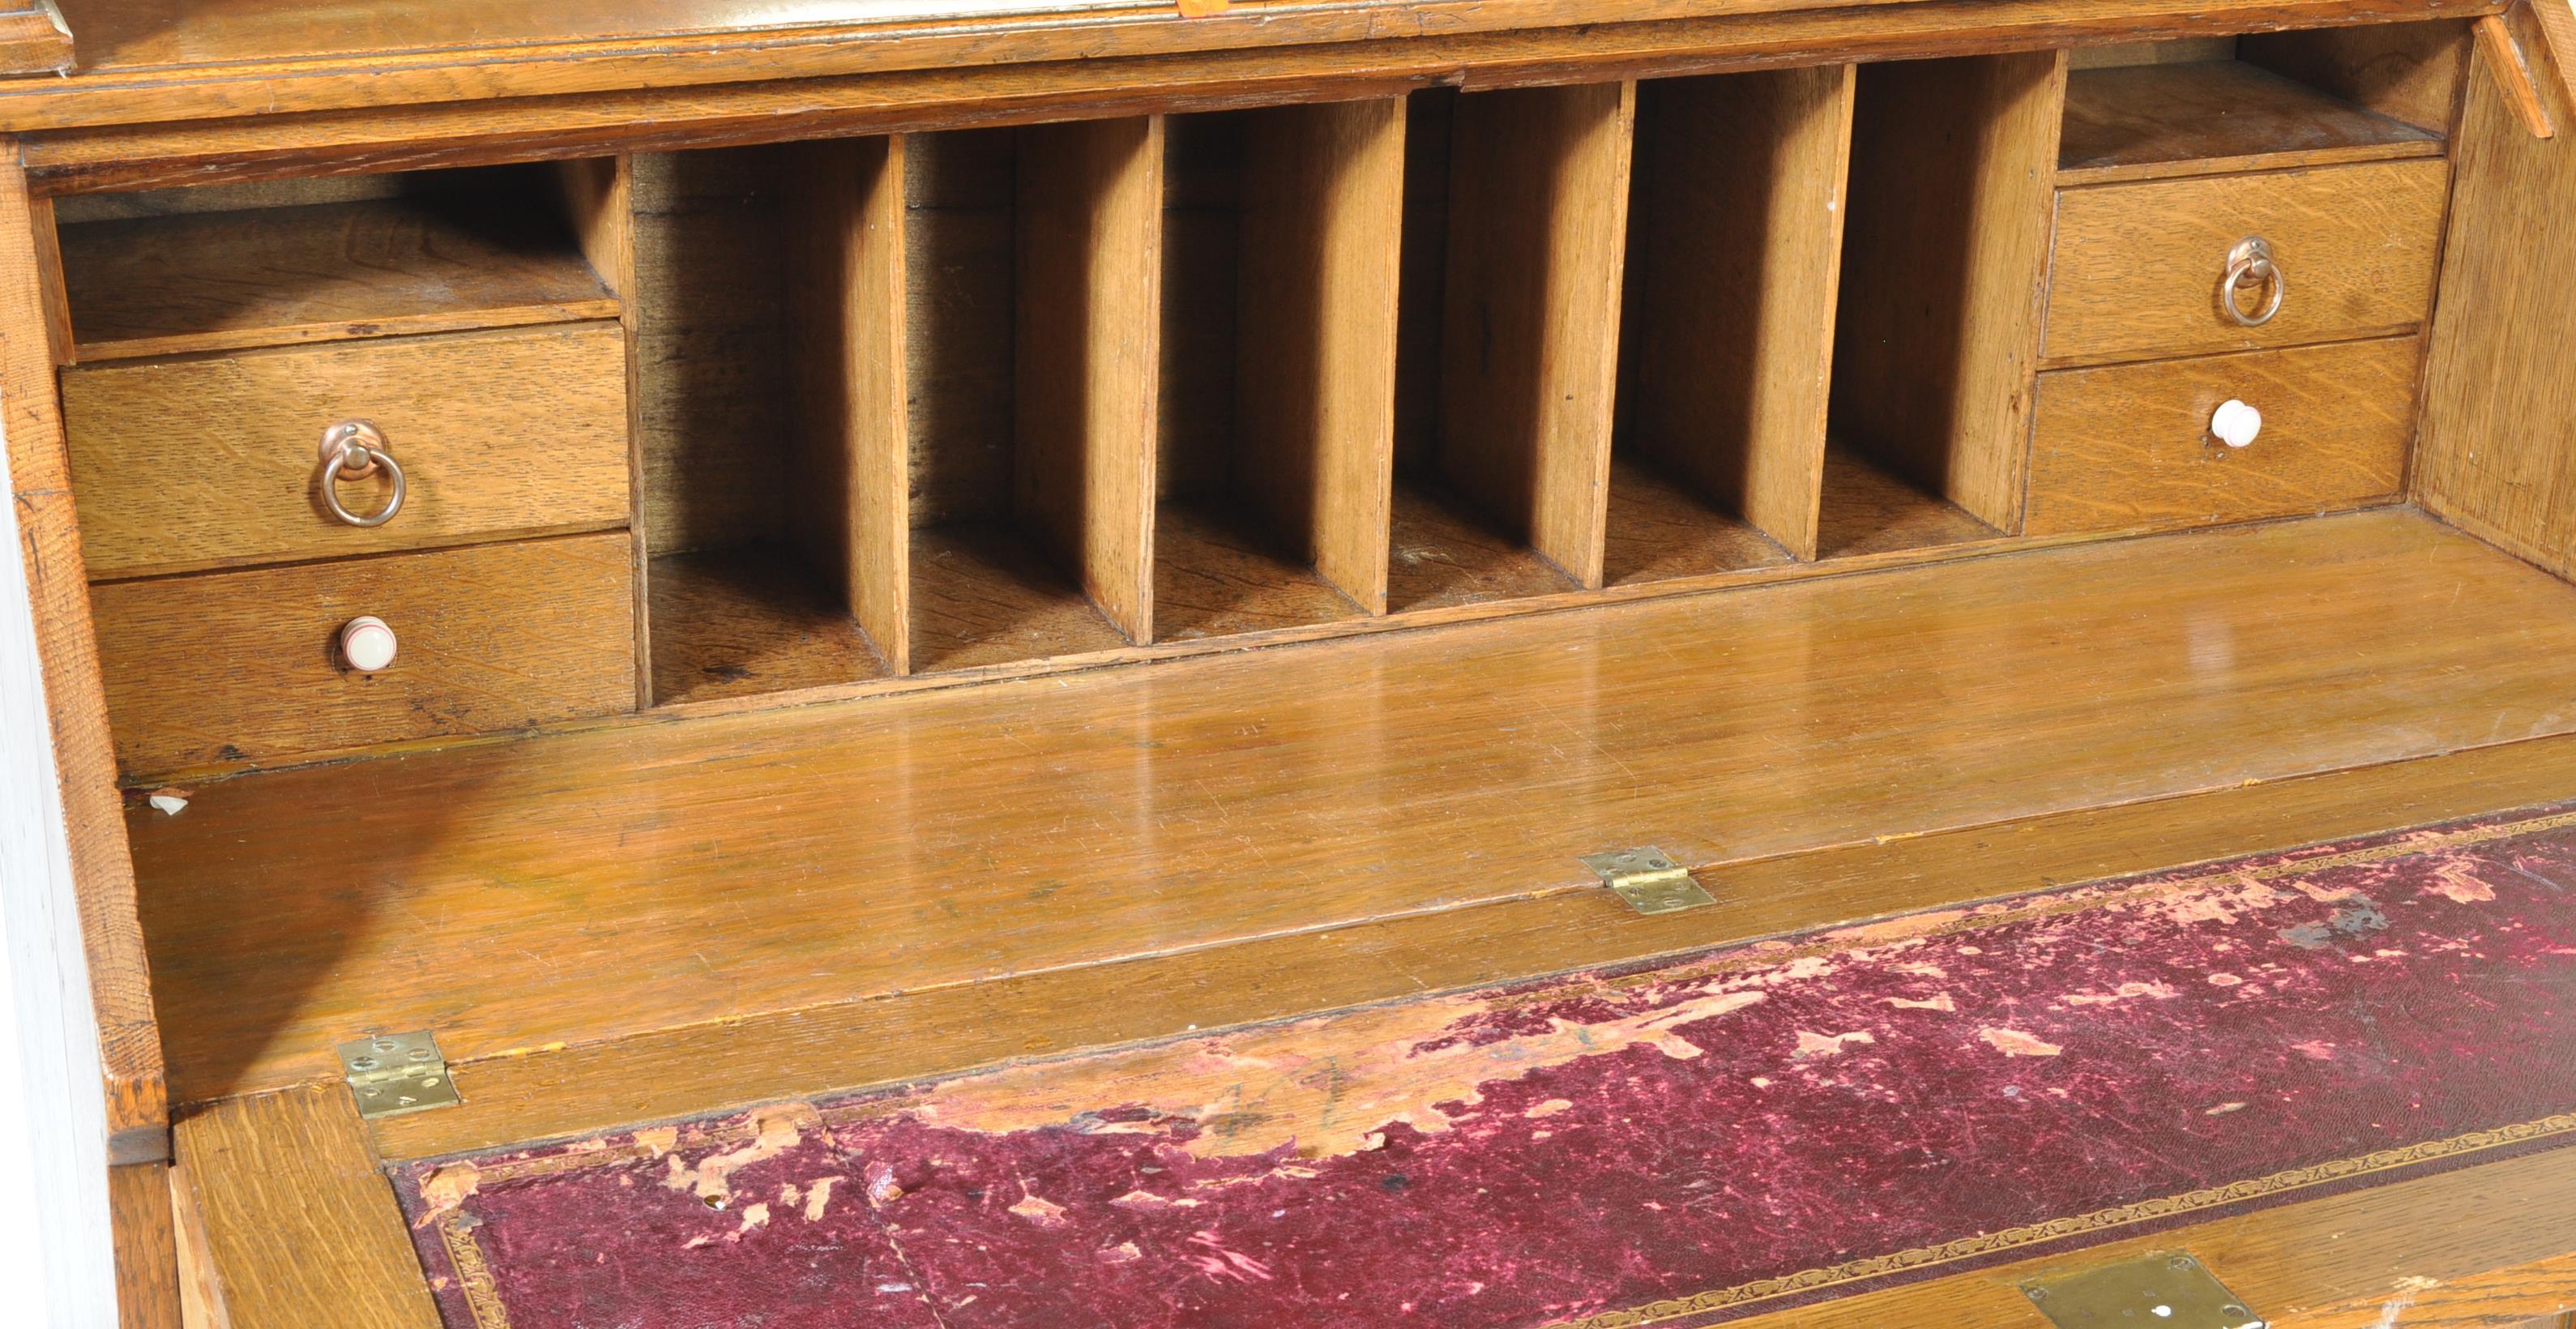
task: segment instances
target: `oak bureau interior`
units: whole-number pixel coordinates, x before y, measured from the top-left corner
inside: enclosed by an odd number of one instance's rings
[[[2105,0],[1743,38],[1667,15],[1627,48],[1500,44],[1351,63],[1207,78],[1006,94],[893,71],[836,120],[825,78],[628,136],[575,95],[518,131],[403,107],[284,107],[282,138],[229,138],[221,106],[138,126],[22,128],[0,215],[32,280],[3,321],[14,399],[51,376],[60,400],[10,408],[13,474],[68,473],[70,517],[21,519],[87,589],[47,665],[94,672],[124,807],[84,879],[94,963],[151,981],[106,1023],[152,1045],[110,1073],[121,1163],[163,1160],[216,1105],[340,1078],[337,1044],[384,1030],[433,1033],[466,1103],[373,1123],[371,1148],[411,1158],[1590,964],[2566,794],[2576,569],[2576,180],[2569,46],[2531,5],[2273,2],[2189,15]],[[1715,908],[1633,917],[1578,858],[1644,844],[1695,869]],[[1995,831],[2080,822],[2091,838],[1996,868]]]

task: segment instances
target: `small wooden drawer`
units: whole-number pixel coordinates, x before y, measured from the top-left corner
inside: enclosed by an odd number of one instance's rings
[[[120,765],[129,777],[215,763],[258,762],[437,735],[508,729],[631,709],[636,694],[629,535],[614,532],[327,563],[95,585],[91,592],[110,717]],[[342,660],[338,635],[359,616],[376,616],[393,631],[398,649],[390,666],[374,674],[356,672]]]
[[[65,369],[62,385],[75,497],[89,573],[94,579],[141,576],[624,526],[629,516],[624,334],[612,322],[143,361],[113,361]],[[344,524],[325,511],[320,495],[318,446],[326,427],[350,418],[377,425],[407,480],[403,507],[394,519],[372,529]],[[342,503],[357,516],[371,515],[388,495],[380,475],[338,485]]]
[[[2413,337],[2048,373],[2039,379],[2025,531],[2037,535],[2194,525],[2353,508],[2393,498],[2403,487],[2406,451],[2413,424],[2420,341]],[[2261,428],[2251,445],[2234,449],[2212,437],[2211,422],[2220,405],[2239,399],[2262,413]]]
[[[2280,172],[2061,190],[2042,356],[2057,365],[2320,343],[2416,329],[2428,315],[2448,178],[2446,161],[2425,159]],[[2235,322],[2220,303],[2232,250],[2258,237],[2269,247],[2284,282],[2278,311],[2255,327]],[[2238,293],[2245,313],[2259,315],[2272,290],[2257,284]]]

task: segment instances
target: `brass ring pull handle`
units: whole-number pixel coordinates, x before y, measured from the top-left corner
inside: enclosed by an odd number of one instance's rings
[[[406,492],[405,476],[390,452],[383,434],[368,420],[344,420],[325,429],[319,449],[320,461],[318,484],[322,501],[332,517],[347,525],[366,529],[381,526],[395,517],[402,508]],[[341,502],[336,492],[339,481],[370,476],[381,466],[392,481],[392,494],[379,512],[363,517],[351,513]]]
[[[2251,328],[2265,324],[2280,311],[2286,296],[2286,281],[2267,241],[2259,237],[2248,237],[2231,248],[2220,290],[2220,302],[2224,310],[2238,325]],[[2240,302],[2240,293],[2250,286],[2268,287],[2268,296],[2258,311],[2249,313]]]

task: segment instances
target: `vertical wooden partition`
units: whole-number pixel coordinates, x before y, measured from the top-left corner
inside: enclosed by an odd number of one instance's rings
[[[1638,86],[1635,174],[1624,323],[1620,455],[1648,462],[1725,514],[1734,514],[1800,560],[1815,557],[1856,71],[1850,66],[1823,67],[1645,82]],[[1627,540],[1622,509],[1614,509],[1612,539]]]
[[[1151,641],[1155,430],[1162,207],[1163,119],[1146,117],[1044,126],[1023,131],[1017,174],[1016,503],[1077,576],[1086,595],[1131,642]]]
[[[1856,114],[1831,409],[1837,439],[1994,530],[2018,530],[2066,76],[2063,51],[1872,65],[1862,71]]]
[[[1392,99],[1270,109],[1250,117],[1244,161],[1236,377],[1234,488],[1288,548],[1369,614],[1386,613],[1389,515],[1392,483],[1398,268],[1403,202],[1405,104]]]
[[[905,138],[888,137],[822,142],[804,148],[792,217],[797,270],[789,288],[798,305],[797,384],[802,411],[793,463],[799,471],[786,489],[786,523],[791,539],[898,675],[910,672],[910,488],[905,365],[903,207]]]
[[[1438,463],[1442,475],[1493,518],[1587,588],[1601,586],[1620,307],[1636,87],[1620,83],[1471,94],[1457,100],[1452,133]]]

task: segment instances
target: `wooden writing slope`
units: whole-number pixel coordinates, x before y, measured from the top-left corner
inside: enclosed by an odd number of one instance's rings
[[[378,1167],[1648,956],[2576,797],[2576,15],[2563,0],[1790,0],[959,1],[68,1],[0,19],[3,68],[0,122],[0,397],[102,1043],[127,1324],[227,1312],[233,1326],[435,1323]],[[2279,1304],[2364,1306],[2474,1187],[2426,1178],[2198,1230]],[[339,1045],[409,1031],[433,1035],[462,1105],[361,1122]],[[2576,1233],[2562,1222],[2445,1249],[2442,1280],[2486,1277],[2515,1313],[2557,1312]],[[1580,859],[1651,844],[1694,872],[1715,906],[1636,916]],[[2379,1244],[2308,1264],[2259,1233],[2330,1220]],[[2474,1173],[2563,1218],[2563,1160]],[[2038,1324],[2020,1299],[1955,1322]],[[1849,1302],[1850,1324],[1937,1322]]]

